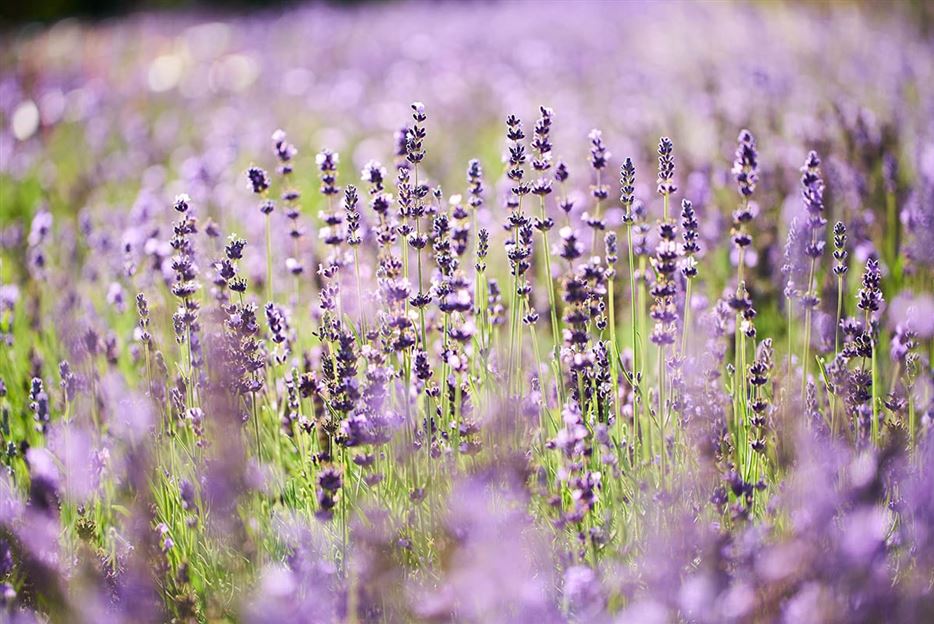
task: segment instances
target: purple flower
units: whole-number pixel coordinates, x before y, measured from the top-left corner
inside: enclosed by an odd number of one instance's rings
[[[857,304],[858,308],[868,313],[877,312],[880,308],[884,300],[881,288],[881,273],[878,261],[871,257],[867,262],[862,279],[862,286],[858,292],[857,297]]]
[[[268,175],[265,170],[255,166],[251,166],[246,172],[250,187],[255,194],[263,194],[270,186]],[[178,210],[177,204],[176,209]]]
[[[326,149],[316,155],[316,163],[320,173],[321,183],[320,187],[321,193],[327,196],[335,195],[340,191],[336,185],[336,178],[337,166],[339,162],[339,154]]]
[[[635,167],[631,159],[627,157],[620,168],[620,201],[624,208],[624,223],[630,224],[634,219],[632,212],[634,202],[635,184]]]
[[[738,189],[742,196],[749,197],[754,193],[758,179],[758,153],[755,139],[749,131],[744,129],[740,133],[738,139],[738,145],[735,155],[732,172],[736,180]]]
[[[658,169],[657,190],[660,195],[670,195],[677,191],[677,186],[674,185],[673,180],[674,171],[675,167],[673,155],[673,145],[671,140],[667,137],[661,137],[658,146]]]

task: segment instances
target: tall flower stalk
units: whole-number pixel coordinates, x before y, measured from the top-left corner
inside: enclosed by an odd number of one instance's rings
[[[530,185],[524,180],[525,174],[524,168],[527,158],[526,150],[522,142],[525,137],[520,119],[514,115],[509,115],[506,120],[508,147],[508,161],[507,176],[511,184],[507,203],[510,209],[507,228],[513,231],[513,239],[508,242],[507,255],[512,268],[513,280],[513,303],[511,310],[509,361],[507,367],[507,375],[509,394],[519,395],[521,391],[521,378],[516,363],[521,362],[522,344],[523,340],[520,324],[522,303],[528,291],[523,277],[528,261],[529,247],[519,239],[523,228],[532,224],[522,209],[522,199],[530,191]]]
[[[612,386],[614,390],[613,399],[615,419],[620,426],[620,410],[617,387],[619,380],[619,367],[620,355],[617,335],[616,314],[616,307],[614,299],[616,268],[618,261],[618,244],[616,232],[610,231],[605,234],[604,241],[607,287],[607,303],[609,322],[610,341],[611,345],[610,354],[610,368],[612,376]]]
[[[658,347],[658,405],[656,417],[658,421],[662,473],[666,474],[667,443],[666,436],[668,417],[668,408],[666,383],[666,348],[675,343],[677,313],[674,298],[677,288],[676,283],[673,278],[681,251],[676,241],[676,226],[669,218],[669,207],[670,197],[678,189],[673,182],[674,168],[673,145],[669,137],[662,137],[659,142],[658,151],[658,168],[657,193],[663,197],[663,218],[658,224],[658,240],[652,262],[656,277],[651,291],[654,301],[651,311],[651,316],[655,322],[651,337],[652,342]]]
[[[627,231],[627,241],[628,267],[630,287],[630,303],[631,315],[630,322],[630,339],[633,352],[634,376],[637,381],[641,376],[641,353],[637,343],[637,329],[638,315],[636,311],[636,295],[635,290],[636,272],[633,248],[633,229],[635,218],[633,210],[635,187],[635,167],[628,156],[620,167],[620,199],[624,212],[622,219]]]
[[[171,287],[172,293],[182,302],[172,317],[177,343],[186,345],[187,366],[184,378],[186,403],[188,408],[195,408],[195,375],[194,342],[193,337],[200,328],[199,319],[199,303],[193,298],[200,288],[197,278],[198,274],[198,267],[196,263],[194,243],[191,237],[197,232],[197,221],[190,215],[192,199],[186,194],[179,194],[175,199],[173,207],[180,217],[173,227],[173,236],[170,242],[171,247],[176,253],[172,260],[172,268],[176,277]],[[268,183],[261,191],[268,188]]]
[[[698,273],[698,264],[695,256],[700,250],[698,242],[699,235],[698,230],[699,224],[691,201],[684,199],[682,201],[681,216],[682,234],[684,242],[683,247],[682,273],[686,281],[683,318],[682,337],[680,352],[683,357],[686,353],[687,335],[691,330],[692,284]]]
[[[620,167],[620,202],[623,208],[622,220],[626,228],[627,242],[628,266],[630,293],[630,344],[632,351],[632,370],[625,373],[633,391],[633,420],[634,436],[637,441],[641,443],[640,431],[641,411],[640,385],[643,378],[643,369],[644,351],[637,337],[637,326],[640,320],[640,306],[636,296],[636,274],[635,257],[633,243],[633,229],[636,219],[634,211],[635,194],[635,167],[631,159],[627,157]],[[614,357],[619,358],[619,352]]]
[[[337,184],[337,168],[340,160],[339,154],[328,149],[324,149],[316,155],[316,164],[319,170],[320,184],[319,189],[326,201],[326,210],[321,217],[326,225],[318,230],[319,237],[325,245],[333,249],[327,261],[331,271],[335,273],[339,272],[341,263],[337,249],[345,240],[343,229],[344,215],[335,209],[333,204],[335,196],[341,191]],[[343,316],[339,291],[337,297],[337,322],[343,324]]]
[[[410,187],[403,187],[410,195],[408,199],[408,216],[414,219],[415,227],[414,232],[408,232],[406,236],[408,246],[416,249],[418,287],[417,292],[410,302],[419,312],[421,349],[427,349],[427,334],[425,316],[425,307],[431,302],[431,298],[423,289],[423,279],[422,253],[429,240],[421,232],[421,220],[426,211],[424,201],[428,194],[428,185],[419,183],[419,165],[425,157],[423,142],[427,135],[427,131],[423,125],[427,118],[424,105],[420,102],[411,103],[413,125],[408,130],[405,151],[406,160],[413,168],[414,184]],[[400,188],[400,197],[404,191]]]
[[[345,213],[346,233],[346,243],[351,248],[353,253],[354,271],[363,337],[364,341],[367,333],[367,305],[362,288],[360,268],[359,247],[362,242],[360,227],[361,216],[358,207],[358,196],[356,187],[352,185],[347,185],[344,191],[343,204]]]
[[[732,241],[737,253],[737,288],[730,304],[736,313],[735,322],[734,368],[733,389],[734,433],[738,465],[742,465],[746,443],[747,413],[746,336],[754,330],[752,323],[754,312],[744,276],[745,252],[753,241],[747,227],[755,216],[755,207],[750,201],[758,181],[758,153],[755,139],[749,131],[744,129],[740,132],[732,170],[742,202],[739,208],[733,212]]]
[[[540,116],[535,125],[533,136],[530,146],[533,152],[532,168],[539,176],[531,185],[531,193],[539,198],[540,216],[534,220],[534,227],[540,231],[542,240],[542,280],[546,286],[549,306],[553,348],[553,363],[559,396],[559,401],[563,402],[563,390],[560,353],[561,331],[551,263],[551,252],[548,233],[554,226],[554,220],[548,216],[546,209],[546,199],[552,192],[552,181],[549,175],[552,165],[552,146],[550,138],[550,132],[554,113],[550,108],[542,106],[540,110]]]
[[[262,198],[260,210],[264,216],[266,259],[266,301],[272,301],[272,253],[271,230],[271,215],[275,207],[274,202],[266,198],[270,184],[267,172],[259,167],[250,167],[247,172],[252,191]]]
[[[601,214],[603,201],[609,196],[609,190],[602,180],[603,171],[607,166],[611,155],[604,144],[601,130],[594,129],[587,135],[590,142],[590,163],[593,170],[595,180],[591,188],[591,195],[595,202],[594,214],[586,212],[581,216],[585,222],[592,230],[591,255],[597,255],[598,233],[606,229],[606,224]]]
[[[837,281],[837,298],[836,313],[834,329],[834,344],[835,354],[839,352],[840,346],[839,342],[840,332],[840,324],[843,312],[843,303],[845,276],[848,270],[846,243],[847,239],[846,231],[846,227],[842,222],[837,221],[834,226],[833,230],[834,236],[834,247],[833,256],[835,260],[833,271]]]
[[[874,316],[879,310],[884,300],[881,285],[882,276],[878,260],[871,258],[867,261],[862,278],[862,286],[857,295],[857,307],[864,312],[865,331],[871,345],[871,408],[872,412],[871,431],[871,439],[878,444],[879,436],[879,411],[877,345],[878,324]]]
[[[801,172],[802,197],[808,214],[807,224],[808,242],[805,251],[810,260],[806,288],[802,300],[805,310],[805,338],[803,350],[801,396],[804,400],[809,368],[811,335],[813,322],[813,309],[819,305],[820,299],[815,283],[816,277],[817,261],[823,253],[825,242],[823,238],[823,230],[826,224],[823,214],[824,209],[823,198],[824,185],[819,167],[820,160],[816,152],[810,151]]]
[[[837,297],[834,330],[834,363],[840,356],[840,341],[841,323],[843,319],[843,313],[845,277],[848,270],[846,243],[847,238],[845,225],[838,220],[833,227],[834,239],[834,248],[833,255],[835,262],[833,269],[836,280]],[[840,388],[833,388],[830,400],[831,422],[831,432],[836,433],[836,404]]]
[[[280,196],[284,204],[284,212],[290,223],[289,235],[292,240],[292,255],[286,259],[286,269],[294,277],[295,298],[296,304],[300,295],[304,267],[301,254],[301,242],[304,235],[304,230],[299,221],[301,210],[298,202],[301,196],[299,190],[292,184],[293,166],[292,162],[297,153],[297,149],[288,141],[285,132],[280,129],[273,133],[272,138],[274,145],[274,151],[279,163],[277,170],[281,177],[283,188]]]

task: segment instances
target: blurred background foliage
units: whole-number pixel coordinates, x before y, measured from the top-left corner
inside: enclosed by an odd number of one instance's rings
[[[189,10],[246,11],[300,4],[292,0],[11,0],[0,4],[0,26],[9,27],[31,22],[51,22],[70,17],[100,19],[138,11]],[[934,1],[928,0],[756,0],[757,3],[780,4],[803,4],[815,6],[827,6],[843,4],[857,4],[869,12],[890,13],[894,11],[908,13],[925,34],[934,34]],[[382,0],[330,0],[327,4],[337,6],[377,3]]]
[[[280,0],[35,0],[11,0],[10,2],[0,3],[0,20],[10,25],[27,22],[48,22],[70,17],[81,17],[99,19],[138,11],[187,10],[197,10],[246,11],[272,7],[282,7],[298,3]],[[349,5],[361,3],[365,0],[337,0],[327,3],[333,5]]]

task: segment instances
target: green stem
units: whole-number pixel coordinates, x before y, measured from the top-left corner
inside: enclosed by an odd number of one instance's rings
[[[843,298],[843,276],[838,274],[837,283],[837,302],[835,324],[834,357],[835,359],[839,353],[839,335],[840,331],[839,327],[842,314]],[[835,388],[831,394],[830,399],[831,423],[831,435],[835,435],[835,421],[836,403],[837,389]]]
[[[790,380],[792,365],[793,341],[793,333],[794,329],[793,320],[793,300],[791,296],[786,297],[787,327],[787,365],[786,378]]]
[[[597,255],[597,249],[598,229],[594,226],[592,237],[592,247],[591,249],[592,255]],[[602,206],[602,202],[598,199],[596,202],[595,211],[595,219],[599,221]],[[599,188],[601,184],[601,172],[598,168],[596,172],[596,188]]]
[[[617,427],[623,427],[620,418],[620,409],[617,390],[619,382],[619,347],[617,339],[616,324],[615,316],[614,285],[615,279],[611,279],[608,288],[608,300],[611,349],[610,352],[611,368],[613,380],[612,385],[614,412]]]
[[[879,435],[878,388],[878,371],[877,358],[876,337],[871,335],[871,341],[872,349],[871,356],[872,378],[872,421],[871,425],[872,433],[872,438],[875,443],[879,443]],[[869,314],[867,313],[867,327],[871,333],[872,329],[870,322]]]
[[[638,372],[640,376],[644,372],[647,356],[647,318],[646,307],[648,295],[645,278],[646,266],[646,259],[643,255],[639,261],[640,279],[639,294],[640,300],[638,308],[639,317],[639,338],[640,368]],[[642,406],[642,416],[644,420],[642,428],[646,435],[643,457],[647,461],[651,459],[652,443],[652,429],[650,418],[648,400],[640,393],[640,398]],[[641,379],[637,384],[641,390]]]
[[[685,295],[684,311],[683,318],[684,318],[683,325],[681,345],[681,356],[684,356],[686,352],[686,345],[687,335],[690,330],[690,322],[691,306],[692,278],[688,278],[686,286]]]
[[[560,354],[561,339],[560,335],[561,329],[558,318],[556,297],[550,259],[551,255],[547,231],[542,229],[545,281],[547,285],[550,311],[554,355],[557,369],[558,389],[559,400],[563,403],[563,390]],[[540,196],[541,219],[544,221],[547,217],[545,207],[544,196]]]
[[[424,306],[419,306],[419,313],[421,335],[420,337],[421,343],[421,348],[427,351],[427,338]],[[420,247],[417,252],[418,289],[418,294],[421,295],[423,281],[422,258],[422,250]],[[420,237],[420,219],[416,219],[416,235]]]
[[[886,232],[887,236],[889,261],[894,269],[898,252],[899,239],[899,222],[897,214],[897,205],[895,193],[889,192],[886,195],[887,223],[888,227]]]
[[[658,421],[660,440],[661,468],[662,479],[665,479],[666,469],[666,427],[667,421],[665,399],[665,345],[659,347],[658,370]]]
[[[838,275],[836,319],[835,326],[835,356],[839,351],[839,327],[842,314],[843,298],[843,277]]]
[[[514,269],[513,286],[511,295],[512,301],[510,313],[509,354],[507,368],[507,395],[513,391],[513,367],[516,345],[517,322],[519,305],[518,288],[518,274]],[[518,234],[516,234],[516,239],[518,238]]]
[[[366,342],[367,326],[367,318],[366,305],[364,302],[362,291],[357,247],[354,245],[354,264],[358,301],[361,311],[362,333],[362,342]]]
[[[257,459],[261,461],[262,459],[262,451],[259,421],[259,415],[257,405],[257,399],[255,391],[252,395],[252,407],[255,439],[256,447]]]
[[[639,367],[640,355],[636,339],[637,331],[636,327],[638,319],[636,304],[637,303],[635,289],[635,274],[634,259],[632,237],[632,225],[631,223],[627,225],[628,256],[630,284],[631,328],[631,344],[633,351],[633,363],[634,373],[642,371]],[[639,382],[634,379],[635,384]]]
[[[805,399],[806,388],[809,365],[809,356],[813,307],[806,300],[805,319],[805,337],[802,367],[803,365],[801,388],[801,401]],[[816,258],[811,258],[806,294],[805,297],[810,297],[814,278]],[[813,242],[813,232],[812,234],[812,244]]]
[[[271,222],[270,213],[267,213],[265,219],[265,234],[266,256],[266,295],[267,301],[271,302],[273,289],[272,284],[272,254],[271,231]]]

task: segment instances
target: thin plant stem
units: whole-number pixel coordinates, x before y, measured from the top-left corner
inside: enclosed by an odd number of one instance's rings
[[[614,415],[617,427],[623,426],[620,419],[620,409],[617,389],[619,377],[619,347],[617,337],[614,294],[615,288],[615,276],[609,280],[608,289],[608,309],[611,347],[610,354],[612,376],[613,378],[612,386],[614,394]]]
[[[871,366],[872,372],[871,376],[872,394],[872,411],[871,434],[873,442],[877,444],[879,441],[879,415],[878,406],[879,402],[878,393],[879,378],[878,373],[877,357],[876,336],[872,335],[871,317],[867,310],[866,317],[866,325],[871,337]]]
[[[561,329],[557,312],[557,304],[551,265],[551,254],[547,231],[543,229],[542,233],[544,265],[544,279],[546,283],[549,300],[552,333],[553,347],[558,379],[562,378],[560,354],[560,346],[561,342],[560,335]],[[540,205],[541,217],[543,221],[547,218],[545,206],[544,196],[540,196]],[[563,401],[563,392],[562,385],[559,380],[558,387],[559,399]]]
[[[658,360],[658,419],[661,469],[662,479],[666,478],[666,458],[667,452],[666,445],[667,405],[666,407],[665,376],[665,346],[661,345],[659,349]]]
[[[683,319],[682,337],[680,351],[682,358],[686,352],[686,347],[687,335],[691,327],[691,308],[692,278],[687,278],[686,283]]]
[[[806,388],[809,366],[809,359],[811,335],[812,315],[813,308],[809,301],[805,301],[805,337],[803,349],[801,392],[801,399],[804,400]],[[815,258],[811,258],[808,282],[806,296],[810,296],[815,268]]]
[[[266,298],[270,303],[273,299],[272,270],[272,253],[271,230],[271,220],[270,213],[267,213],[265,217],[265,235],[266,257]]]

